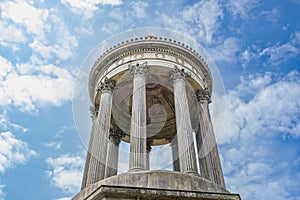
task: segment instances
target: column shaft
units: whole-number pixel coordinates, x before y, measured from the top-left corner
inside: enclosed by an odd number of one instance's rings
[[[225,187],[225,183],[218,151],[217,147],[216,140],[214,133],[211,119],[209,111],[208,105],[211,101],[207,88],[201,92],[197,92],[198,100],[198,105],[199,121],[200,129],[196,136],[199,153],[199,161],[201,174],[203,174],[203,177],[208,179],[217,184]]]
[[[177,129],[178,147],[180,167],[181,172],[186,172],[197,173],[196,158],[193,139],[191,122],[188,103],[185,78],[188,74],[178,69],[176,66],[172,76],[173,80],[174,94],[175,103],[176,125]]]
[[[145,62],[142,66],[138,64],[129,66],[131,73],[134,74],[133,83],[133,87],[132,110],[131,122],[130,141],[130,150],[129,169],[130,171],[137,170],[142,170],[146,169],[147,163],[146,158],[147,154],[146,145],[146,140],[147,136],[146,129],[146,90],[145,92],[146,82],[147,66]]]
[[[107,151],[107,159],[105,173],[104,179],[112,176],[117,175],[118,165],[119,146],[121,137],[120,131],[118,130],[111,130],[111,132],[109,138],[110,142],[109,140]]]
[[[88,174],[91,158],[91,151],[92,147],[93,139],[95,132],[95,120],[97,116],[95,109],[93,106],[90,106],[90,109],[92,121],[92,125],[90,138],[88,148],[86,159],[84,171],[83,177],[82,181],[81,190],[85,188],[87,185]]]
[[[105,174],[105,168],[107,153],[107,147],[109,135],[111,115],[112,99],[112,91],[114,86],[114,82],[107,79],[105,79],[104,83],[101,83],[99,90],[101,90],[100,104],[99,107],[98,116],[95,122],[94,133],[92,144],[91,153],[90,163],[87,180],[87,185],[92,184],[98,181],[103,179]]]

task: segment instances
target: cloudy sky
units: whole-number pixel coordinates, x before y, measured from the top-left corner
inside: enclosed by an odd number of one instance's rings
[[[167,28],[179,31],[192,37],[210,53],[219,69],[226,89],[226,100],[222,97],[215,99],[212,106],[214,124],[218,123],[220,112],[217,108],[217,101],[226,101],[226,117],[224,128],[218,139],[219,148],[227,187],[231,192],[239,193],[244,200],[263,200],[300,199],[300,59],[300,0],[203,0],[197,1],[171,0],[141,1],[119,0],[58,0],[48,1],[26,0],[0,0],[0,199],[12,200],[19,199],[28,199],[63,200],[68,199],[79,191],[86,150],[77,132],[73,118],[72,103],[72,95],[76,78],[82,64],[89,54],[99,43],[117,33],[143,27],[156,27]],[[85,119],[89,120],[88,113]]]

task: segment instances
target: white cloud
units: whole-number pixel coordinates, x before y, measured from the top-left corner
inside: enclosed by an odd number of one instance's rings
[[[56,187],[60,188],[62,190],[67,193],[74,193],[80,191],[80,187],[83,171],[84,162],[83,158],[78,156],[63,155],[57,158],[47,158],[46,162],[51,170],[47,171],[46,172],[47,176],[51,179],[51,184]]]
[[[8,117],[7,110],[5,110],[1,113],[0,114],[0,130],[5,130],[5,131],[9,130],[13,129],[11,130],[26,132],[28,131],[28,129],[18,124],[16,124],[10,121]]]
[[[62,149],[61,148],[62,143],[60,142],[46,142],[45,141],[44,146],[50,148],[54,148],[56,150]]]
[[[230,191],[240,193],[243,199],[294,199],[300,185],[298,182],[300,175],[297,171],[297,166],[299,166],[299,155],[297,155],[297,150],[298,146],[294,142],[300,138],[300,131],[299,127],[300,121],[299,115],[300,111],[300,72],[293,71],[284,76],[272,73],[259,74],[241,78],[241,83],[233,90],[229,91],[226,97],[227,101],[227,106],[225,124],[223,133],[219,139],[219,146],[221,150],[222,162],[227,186]],[[217,118],[220,113],[216,113],[212,118]]]
[[[220,142],[223,143],[227,143],[232,139],[238,139],[239,135],[246,134],[252,135],[258,133],[276,134],[279,132],[284,133],[283,136],[287,134],[295,138],[300,138],[300,132],[295,130],[295,128],[300,122],[298,114],[300,111],[300,74],[296,71],[292,71],[284,77],[279,77],[274,74],[266,73],[263,75],[251,75],[246,78],[242,77],[240,85],[234,90],[229,92],[227,96],[227,102],[228,114],[225,125],[222,138]],[[275,105],[277,109],[273,109]]]
[[[68,100],[71,98],[73,86],[73,77],[67,70],[51,65],[33,66],[29,64],[22,64],[14,67],[10,65],[11,70],[2,81],[0,85],[0,93],[5,95],[0,95],[0,105],[5,106],[13,105],[19,107],[24,111],[37,111],[35,104],[42,105],[46,103],[50,103],[56,105],[60,105],[63,101]],[[9,63],[6,59],[2,58],[1,60],[0,66]]]
[[[289,41],[285,43],[280,43],[278,42],[263,49],[261,49],[255,46],[253,46],[245,51],[246,54],[242,56],[246,64],[250,59],[255,59],[266,60],[264,64],[266,66],[277,66],[289,60],[289,59],[297,57],[300,53],[300,32],[296,31],[290,35]]]
[[[299,48],[298,48],[293,45],[289,43],[284,43],[286,44],[277,44],[273,46],[263,49],[261,53],[260,52],[260,56],[267,56],[269,61],[270,62],[275,65],[278,65],[287,60],[290,58],[295,57],[299,54],[300,51]]]
[[[263,13],[261,14],[266,15],[267,19],[273,23],[277,23],[281,16],[280,17],[280,13],[277,8],[274,8],[271,10],[261,12]]]
[[[14,51],[18,50],[18,48],[17,43],[21,42],[25,42],[26,39],[22,31],[14,26],[15,25],[8,24],[8,23],[4,21],[0,21],[0,45],[11,47]],[[1,77],[1,73],[0,75]]]
[[[222,4],[217,0],[201,0],[190,6],[186,6],[181,10],[177,12],[169,14],[165,13],[158,13],[159,21],[164,27],[171,28],[182,32],[192,36],[200,41],[209,44],[215,43],[216,34],[220,27],[224,16]]]
[[[3,11],[1,14],[2,20],[0,23],[0,45],[11,47],[14,51],[19,50],[19,44],[28,41],[32,42],[27,45],[33,50],[31,56],[33,62],[40,63],[46,63],[50,59],[55,59],[57,64],[61,60],[67,60],[73,55],[78,43],[77,38],[71,34],[66,25],[63,18],[57,9],[43,9],[35,7],[32,1],[16,0],[18,1],[5,1],[0,3],[0,7]],[[28,34],[24,35],[24,29]]]
[[[223,62],[221,61],[230,62],[236,62],[237,60],[237,55],[240,51],[239,42],[238,38],[230,37],[223,40],[222,43],[215,46],[211,49],[209,50],[215,62]]]
[[[132,8],[132,13],[137,19],[141,19],[145,17],[146,17],[147,13],[145,9],[148,7],[148,3],[143,1],[134,1],[130,3],[130,7]]]
[[[15,167],[17,165],[24,164],[28,161],[30,157],[31,157],[37,154],[34,151],[30,149],[26,143],[20,140],[16,139],[13,133],[6,131],[8,132],[1,132],[0,135],[0,173],[4,173],[7,169]]]
[[[21,25],[25,26],[26,29],[28,33],[32,33],[40,37],[40,36],[44,37],[44,30],[47,26],[48,25],[44,22],[47,20],[48,14],[48,10],[44,9],[39,9],[34,7],[25,1],[19,0],[17,1],[13,1],[15,2],[9,1],[2,2],[0,3],[0,7],[2,10],[1,17],[5,19],[10,19],[14,22]]]
[[[223,16],[223,11],[220,2],[216,0],[203,0],[198,2],[191,6],[185,8],[182,12],[182,16],[184,20],[188,23],[188,32],[192,31],[199,39],[208,43],[210,43],[213,41],[214,35],[218,29],[219,29],[222,22]]]
[[[13,68],[12,63],[7,60],[0,55],[0,80],[3,80],[7,75]]]
[[[72,12],[83,14],[88,18],[92,17],[93,16],[93,12],[99,9],[100,8],[96,5],[102,4],[103,5],[108,5],[117,6],[122,4],[122,1],[120,0],[61,0],[61,3],[67,5],[71,7]]]
[[[71,200],[73,198],[71,197],[65,197],[56,199],[54,200]]]
[[[109,16],[112,20],[102,25],[102,30],[106,32],[111,34],[115,34],[121,31],[128,30],[135,28],[137,25],[138,20],[139,22],[142,18],[146,18],[149,17],[147,10],[146,10],[148,6],[148,3],[143,1],[132,1],[125,6],[127,7],[116,7],[111,10],[109,14]]]
[[[258,4],[258,0],[238,0],[240,1],[233,0],[229,0],[227,4],[227,8],[232,14],[234,18],[238,18],[239,17],[245,19],[249,16],[250,11],[255,8]]]
[[[75,51],[78,44],[77,38],[73,35],[71,34],[63,20],[55,15],[54,13],[50,13],[52,14],[48,16],[52,24],[51,31],[56,33],[54,37],[53,37],[52,33],[47,39],[35,38],[33,40],[29,45],[32,49],[34,51],[32,55],[34,57],[35,55],[38,59],[41,55],[42,59],[39,60],[44,60],[44,59],[48,60],[52,58],[62,60],[66,60],[73,56],[74,52]]]

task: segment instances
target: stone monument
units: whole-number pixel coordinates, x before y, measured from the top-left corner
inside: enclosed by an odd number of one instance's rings
[[[83,177],[81,190],[72,200],[135,199],[216,199],[236,200],[240,199],[239,195],[230,193],[226,190],[219,156],[209,110],[212,91],[212,77],[209,67],[203,58],[193,49],[180,41],[176,41],[170,38],[149,35],[124,41],[112,47],[99,57],[92,69],[89,78],[89,93],[92,104],[90,108],[92,119],[92,127]],[[149,157],[152,146],[169,145],[172,153],[173,170],[150,170]],[[118,174],[118,163],[119,145],[121,141],[130,143],[129,168],[127,172]]]

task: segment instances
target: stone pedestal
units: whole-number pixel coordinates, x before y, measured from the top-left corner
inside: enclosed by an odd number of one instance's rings
[[[146,199],[155,199],[172,200],[176,199],[185,200],[193,200],[191,199],[200,200],[240,200],[240,195],[229,193],[226,189],[210,182],[203,178],[184,173],[165,171],[148,171],[144,171],[121,174],[100,181],[86,188],[76,195],[72,200],[103,200]]]

